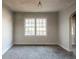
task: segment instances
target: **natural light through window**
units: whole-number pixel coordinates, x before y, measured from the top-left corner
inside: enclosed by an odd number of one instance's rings
[[[31,35],[38,36],[46,36],[47,34],[47,29],[46,31],[47,27],[46,29],[47,25],[46,27],[47,23],[47,19],[38,18],[34,19],[36,18],[27,19],[29,18],[25,19],[25,35],[28,36],[28,35],[31,36]]]
[[[35,35],[35,19],[25,19],[25,35]]]
[[[42,19],[38,18],[40,19],[36,19],[36,35],[39,36],[46,35],[46,19]]]

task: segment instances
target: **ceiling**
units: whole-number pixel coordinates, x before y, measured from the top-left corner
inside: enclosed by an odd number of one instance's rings
[[[68,7],[76,3],[75,0],[40,0],[41,2],[41,6],[39,8],[38,5],[39,0],[2,0],[3,4],[4,4],[9,7],[12,11],[21,12],[54,12],[59,11]]]

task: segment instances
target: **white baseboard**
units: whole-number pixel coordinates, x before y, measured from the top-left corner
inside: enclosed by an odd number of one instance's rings
[[[67,48],[60,44],[57,44],[64,49],[69,52],[71,52],[71,50]]]
[[[52,43],[28,43],[30,44],[26,43],[28,44],[22,43],[14,43],[14,45],[58,45],[55,43],[50,44]]]
[[[13,45],[11,45],[7,47],[2,53],[3,56]]]

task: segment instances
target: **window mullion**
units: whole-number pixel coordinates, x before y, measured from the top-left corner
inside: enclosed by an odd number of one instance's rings
[[[35,37],[36,35],[36,17],[35,19]]]

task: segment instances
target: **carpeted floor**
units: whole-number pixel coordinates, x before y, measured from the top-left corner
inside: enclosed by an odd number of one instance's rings
[[[9,51],[2,56],[3,59],[76,59],[75,55],[72,53],[70,53],[64,50],[58,46],[13,46]]]

